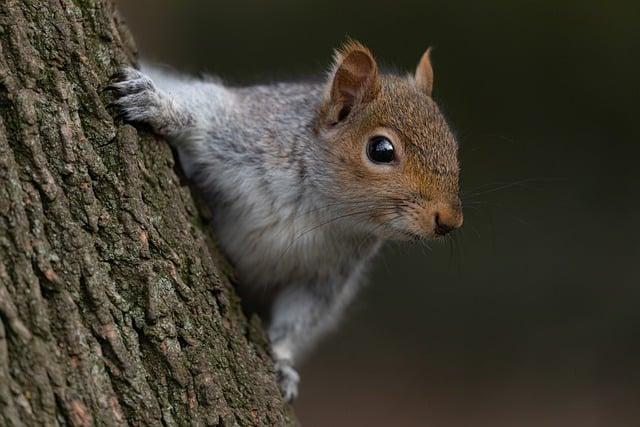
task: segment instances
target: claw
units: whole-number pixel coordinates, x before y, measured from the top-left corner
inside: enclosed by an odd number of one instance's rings
[[[103,92],[116,91],[117,89],[114,83],[108,85],[103,88],[102,89]]]
[[[109,81],[115,82],[120,81],[126,79],[126,68],[120,68],[109,77]]]

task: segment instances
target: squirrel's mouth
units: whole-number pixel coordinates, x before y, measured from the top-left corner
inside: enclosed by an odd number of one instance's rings
[[[387,223],[384,227],[380,227],[380,229],[384,229],[382,237],[388,240],[414,242],[412,241],[435,240],[441,240],[450,231],[443,232],[436,226],[430,230],[416,229],[412,224],[408,224],[404,223]]]
[[[424,240],[430,238],[431,236],[420,233],[399,224],[388,223],[383,226],[385,227],[379,227],[383,235],[382,237],[387,240],[400,241],[415,241]]]

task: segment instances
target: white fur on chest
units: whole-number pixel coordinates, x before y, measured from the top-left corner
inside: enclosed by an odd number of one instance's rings
[[[272,284],[287,284],[331,276],[337,264],[345,261],[343,251],[335,244],[336,232],[335,226],[319,217],[292,207],[282,206],[275,210],[269,205],[254,205],[233,206],[224,210],[218,209],[215,213],[216,233],[224,250],[236,267],[242,282],[249,282],[249,286],[268,286]]]

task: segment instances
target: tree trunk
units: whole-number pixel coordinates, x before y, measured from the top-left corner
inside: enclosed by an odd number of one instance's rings
[[[119,67],[132,61],[135,49],[111,0],[0,0],[0,425],[283,425],[295,422],[276,385],[272,364],[259,322],[244,318],[222,263],[202,226],[204,222],[187,186],[175,175],[173,155],[165,143],[112,119],[109,109],[110,94],[102,90]]]

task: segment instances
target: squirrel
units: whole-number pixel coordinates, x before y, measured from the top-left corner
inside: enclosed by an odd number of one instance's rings
[[[422,56],[414,73],[405,75],[382,73],[370,50],[356,41],[349,41],[336,51],[327,79],[317,83],[281,83],[240,87],[225,86],[221,81],[196,79],[154,68],[120,69],[110,86],[116,93],[114,104],[126,122],[149,125],[155,133],[167,139],[175,149],[185,174],[203,194],[214,212],[212,223],[217,242],[235,269],[242,305],[263,318],[271,345],[279,387],[285,400],[292,401],[298,394],[299,375],[293,366],[307,349],[336,322],[356,292],[367,267],[384,241],[438,238],[461,226],[463,219],[459,190],[458,144],[432,96],[433,76],[429,48]]]

